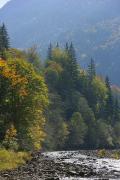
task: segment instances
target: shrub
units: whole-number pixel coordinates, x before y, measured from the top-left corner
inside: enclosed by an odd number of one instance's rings
[[[18,150],[18,146],[19,148],[17,141],[17,137],[16,139],[17,135],[17,131],[14,126],[15,125],[11,125],[11,126],[6,132],[5,138],[2,144],[6,149],[16,150],[14,151]]]
[[[112,156],[113,158],[118,160],[119,158],[120,160],[120,151],[117,151],[113,153]]]
[[[98,151],[98,155],[101,159],[102,158],[106,156],[106,152],[105,149],[100,150]]]
[[[0,171],[9,170],[14,169],[23,164],[25,164],[25,162],[31,158],[30,154],[25,152],[20,152],[8,151],[4,149],[0,149]]]

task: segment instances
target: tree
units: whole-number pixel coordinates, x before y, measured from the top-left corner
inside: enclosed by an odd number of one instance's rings
[[[48,60],[52,60],[52,50],[53,48],[51,42],[48,48],[48,52],[47,57]]]
[[[5,25],[4,22],[1,28],[2,36],[3,47],[7,50],[10,46],[9,38],[7,30]]]
[[[103,80],[99,77],[98,76],[94,77],[94,78],[92,82],[91,81],[92,90],[91,95],[90,93],[91,99],[90,103],[94,109],[94,112],[97,118],[99,118],[99,116],[104,117],[104,114],[103,107],[105,107],[107,93],[107,89],[104,81],[101,81]]]
[[[110,124],[107,124],[103,119],[99,119],[97,122],[97,128],[96,126],[97,132],[96,136],[97,142],[96,144],[97,148],[109,148],[114,146],[114,142],[113,139],[114,141],[113,136],[114,138],[113,134],[113,130]]]
[[[4,125],[1,127],[2,131],[1,133],[3,137],[0,137],[2,141],[5,137],[5,133],[9,126],[13,125],[17,131],[17,137],[19,144],[20,149],[33,150],[39,149],[40,148],[45,136],[44,128],[45,122],[44,111],[48,103],[47,87],[46,86],[43,77],[36,73],[32,65],[26,62],[25,60],[20,59],[10,60],[12,59],[5,61],[1,60],[0,63],[0,86],[1,84],[0,91],[0,119],[2,123],[0,124]]]
[[[17,140],[18,142],[17,137],[17,131],[14,126],[15,125],[12,125],[8,128],[10,129],[7,129],[5,136],[5,138],[3,142],[2,143],[3,146],[7,149],[16,150],[14,151],[18,150],[19,146]]]
[[[96,75],[96,71],[95,64],[94,60],[91,58],[90,64],[88,66],[88,78],[90,82],[91,82]]]
[[[42,67],[39,55],[38,56],[37,48],[38,47],[34,46],[30,48],[26,51],[25,52],[26,58],[28,62],[32,64],[35,70],[35,71],[40,72],[42,68]]]
[[[0,28],[0,55],[2,58],[6,58],[4,56],[4,51],[5,51],[6,49],[7,51],[10,46],[9,38],[7,30],[5,25],[4,22]]]
[[[115,122],[114,129],[114,143],[115,147],[119,148],[120,146],[120,122],[118,121],[119,122]]]
[[[118,100],[118,98],[115,98],[114,102],[113,113],[113,118],[114,124],[120,120],[120,108]]]
[[[57,89],[60,78],[60,76],[62,72],[63,69],[62,68],[60,64],[54,61],[49,61],[47,64],[47,66],[44,73],[45,74],[45,78],[47,85],[48,83],[49,90],[53,89]]]
[[[65,45],[65,50],[68,54],[69,48],[69,46],[67,42]]]
[[[75,50],[73,44],[71,43],[68,51],[69,59],[70,72],[71,70],[70,74],[71,73],[72,80],[74,84],[75,88],[76,87],[76,83],[78,79],[78,66],[76,56]]]
[[[59,43],[57,41],[56,48],[59,48]]]
[[[109,118],[107,119],[112,119],[109,121],[112,121],[113,112],[114,105],[112,104],[114,104],[113,101],[113,97],[111,88],[110,83],[108,76],[107,76],[105,80],[106,85],[107,89],[107,96],[106,100],[105,113],[105,117]],[[110,122],[112,123],[114,122]]]
[[[85,146],[83,147],[88,148],[92,149],[95,148],[96,144],[96,121],[95,116],[93,111],[88,104],[88,103],[85,97],[82,96],[80,97],[79,98],[77,111],[80,112],[88,128],[87,133],[85,139],[85,145],[84,143]]]
[[[65,123],[64,110],[64,103],[62,101],[60,96],[55,92],[49,94],[50,103],[47,110],[46,115],[47,118],[46,129],[47,134],[45,142],[45,148],[52,150],[60,150],[64,148],[65,144],[66,141],[69,133],[68,130],[68,126],[66,122]]]
[[[70,123],[70,129],[69,142],[68,142],[70,146],[70,148],[75,148],[73,149],[77,148],[81,148],[79,147],[84,143],[85,137],[87,133],[87,126],[84,121],[80,113],[79,112],[75,112],[72,116]]]

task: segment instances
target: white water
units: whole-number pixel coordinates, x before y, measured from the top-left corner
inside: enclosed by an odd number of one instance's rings
[[[93,168],[95,172],[113,172],[113,175],[118,175],[120,178],[120,160],[111,159],[107,158],[95,158],[88,156],[80,154],[78,151],[65,151],[67,152],[61,151],[63,152],[49,152],[44,154],[51,158],[55,160],[56,162],[60,162],[69,163],[88,166],[88,167],[92,167],[92,170]],[[62,180],[82,180],[83,178],[70,178],[64,177],[66,178],[62,178]],[[85,178],[83,179],[86,180],[91,180],[91,178]]]

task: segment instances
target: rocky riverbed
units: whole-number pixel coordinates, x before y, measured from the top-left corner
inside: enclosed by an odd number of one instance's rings
[[[105,158],[98,158],[97,155],[97,151],[67,151],[63,152],[53,152],[39,153],[39,152],[35,154],[30,162],[27,162],[27,164],[13,171],[9,171],[3,172],[0,173],[0,180],[75,180],[90,179],[88,180],[95,179],[99,179],[103,180],[112,179],[120,179],[120,160],[116,160],[109,157],[110,152],[109,154],[108,152],[108,157]]]

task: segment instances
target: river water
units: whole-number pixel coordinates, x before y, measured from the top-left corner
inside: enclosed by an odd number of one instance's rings
[[[76,175],[72,177],[72,176],[67,177],[65,176],[59,178],[62,180],[78,180],[82,179],[86,180],[97,179],[112,179],[110,180],[118,179],[120,180],[120,160],[117,160],[109,158],[99,158],[82,154],[81,155],[80,151],[64,151],[60,152],[49,152],[44,154],[51,158],[57,163],[69,164],[69,165],[84,168],[89,170],[89,172],[91,168],[92,172],[91,177],[85,177],[83,178],[78,175],[78,172],[77,173]],[[94,173],[95,174],[93,177],[93,171]],[[77,170],[77,171],[79,171],[78,167]]]

